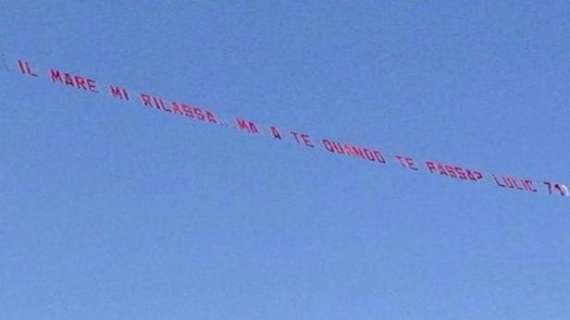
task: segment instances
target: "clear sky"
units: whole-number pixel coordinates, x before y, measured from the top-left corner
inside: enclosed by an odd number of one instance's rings
[[[7,67],[0,66],[0,319],[108,320],[141,319],[397,319],[428,320],[485,319],[550,320],[570,318],[570,198],[498,188],[487,175],[494,174],[569,183],[570,5],[568,1],[182,1],[0,1],[0,50]],[[208,125],[142,106],[136,96],[142,92],[201,106],[215,112],[228,126]],[[385,150],[389,164],[383,165],[327,153],[318,143],[323,137]],[[482,170],[487,180],[474,184],[428,173],[423,166],[426,159]],[[50,67],[96,79],[100,94],[91,93],[51,82],[48,75]],[[275,125],[288,134],[286,141],[250,135],[231,128],[234,117],[248,118],[264,127]],[[134,101],[124,102],[111,98],[103,86],[110,84],[127,87]],[[413,156],[421,170],[416,173],[398,166],[394,154]],[[305,132],[314,139],[315,149],[296,144],[287,130]],[[29,60],[38,78],[18,74],[17,59]]]

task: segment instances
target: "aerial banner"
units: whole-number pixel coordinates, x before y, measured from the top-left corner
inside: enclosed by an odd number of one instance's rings
[[[517,176],[492,174],[476,168],[467,167],[438,160],[420,160],[406,154],[391,154],[377,146],[363,145],[356,143],[325,137],[316,137],[308,133],[270,125],[263,125],[242,117],[235,117],[230,121],[221,117],[213,110],[178,100],[168,99],[158,95],[147,92],[133,92],[124,87],[113,84],[103,84],[91,77],[75,73],[71,73],[58,68],[50,68],[42,70],[26,59],[18,59],[15,64],[17,72],[24,76],[35,79],[44,78],[54,86],[67,87],[92,95],[104,95],[123,103],[137,104],[142,107],[164,113],[175,117],[239,131],[252,136],[267,137],[277,141],[289,141],[305,148],[316,150],[335,156],[352,158],[368,162],[373,166],[380,167],[391,165],[399,166],[408,172],[421,172],[446,179],[451,182],[474,183],[489,183],[503,190],[528,193],[539,193],[570,197],[570,191],[567,185],[557,181],[547,180],[540,180]],[[0,61],[0,69],[7,72],[12,71],[3,54]]]

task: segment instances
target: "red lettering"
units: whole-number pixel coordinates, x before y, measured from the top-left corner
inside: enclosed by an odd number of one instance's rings
[[[195,113],[198,120],[203,120],[201,121],[205,120],[205,117],[201,109],[200,109],[196,107],[194,107],[194,113]]]
[[[473,171],[474,181],[477,181],[482,179],[483,178],[483,174],[481,172],[477,171]]]
[[[309,135],[302,133],[298,133],[294,131],[291,131],[291,133],[295,138],[296,142],[299,144],[304,144],[305,146],[313,148],[314,146],[311,142]],[[300,140],[299,138],[300,136]]]
[[[374,153],[366,148],[364,148],[363,151],[367,159],[371,161],[375,161],[376,160],[374,154]]]
[[[361,148],[357,146],[351,145],[350,148],[352,150],[352,154],[355,156],[358,156],[364,159],[365,159],[365,156],[363,151],[362,148]]]
[[[532,192],[537,192],[536,187],[534,189],[532,180],[526,179],[521,179],[513,177],[507,176],[503,176],[498,178],[497,176],[493,175],[494,180],[497,186],[507,189],[519,190],[523,191]],[[475,178],[479,178],[480,173],[475,171]]]
[[[152,99],[154,103],[154,107],[160,110],[167,111],[165,112],[170,112],[172,111],[168,108],[166,106],[163,99],[159,97],[152,97]]]
[[[179,103],[173,102],[171,103],[172,107],[172,112],[174,112],[175,113],[183,116],[184,114],[181,109],[181,107],[177,104]]]
[[[98,92],[96,89],[95,80],[89,79],[79,75],[74,75],[67,73],[63,73],[58,70],[54,69],[50,69],[49,73],[50,79],[54,82],[59,82],[66,85],[79,89],[96,93]]]
[[[98,89],[97,91],[96,86],[95,80],[89,79],[87,79],[86,82],[87,82],[88,90],[94,93],[98,93]]]
[[[211,123],[216,124],[218,123],[214,114],[209,111],[206,111],[206,117],[208,122]]]
[[[193,108],[190,106],[183,104],[182,107],[184,111],[184,113],[186,117],[195,118],[193,111]]]
[[[459,179],[463,180],[467,180],[468,179],[466,174],[462,168],[460,167],[455,167],[454,169],[457,174],[459,178]]]
[[[454,168],[452,166],[448,165],[444,165],[446,173],[448,173],[450,177],[455,178],[457,178],[457,174],[455,172]]]
[[[236,121],[238,125],[238,128],[243,131],[246,131],[247,133],[256,134],[259,132],[254,122],[247,120],[236,118]]]
[[[118,98],[122,100],[129,100],[129,97],[127,92],[126,89],[120,87],[116,87],[111,85],[109,86],[110,90],[110,95],[115,98]]]
[[[524,190],[524,189],[515,178],[511,177],[511,179],[515,188],[519,190]]]
[[[50,69],[50,77],[54,83],[56,81],[63,82],[63,80],[61,74],[58,70]]]
[[[26,70],[24,64],[21,60],[18,60],[18,65],[21,72],[21,73],[25,75],[26,74]]]
[[[343,144],[327,139],[322,139],[321,143],[327,151],[332,153],[343,154],[349,156],[357,157],[362,159],[372,161],[376,161],[380,163],[385,164],[386,162],[381,152],[376,150],[364,148],[362,147],[349,144]]]
[[[431,174],[432,173],[436,170],[435,164],[434,163],[430,161],[426,161],[425,163],[427,167]]]
[[[161,97],[160,99],[159,97],[160,105],[162,109],[163,110],[167,112],[172,112],[167,106]]]
[[[351,146],[347,144],[344,144],[342,145],[343,153],[347,153],[345,154],[350,155],[353,156],[354,155],[352,151]]]
[[[440,175],[449,177],[455,179],[476,181],[480,180],[484,176],[480,172],[467,169],[457,166],[440,163],[433,161],[426,161],[425,164],[430,173],[434,173],[437,171]]]
[[[445,171],[445,166],[443,164],[439,164],[438,162],[437,166],[439,173],[442,175],[448,176],[448,174],[446,170]]]
[[[525,180],[524,180],[523,184],[526,190],[532,192],[538,192],[538,191],[533,185],[533,181],[529,179]]]
[[[37,77],[38,75],[34,73],[31,69],[29,62],[20,60],[18,60],[18,65],[20,70],[22,74],[31,76],[33,77]]]
[[[469,180],[476,181],[480,180],[483,176],[481,172],[475,171],[467,170],[467,175],[469,179]]]
[[[499,187],[507,188],[506,187],[506,185],[502,184],[501,183],[494,174],[493,176],[494,180]]]
[[[145,94],[141,94],[140,96],[143,104],[146,106],[152,106],[151,98],[150,96]]]
[[[334,152],[334,150],[330,141],[326,139],[322,139],[322,143],[325,148],[327,151],[335,153]]]
[[[380,151],[373,151],[373,153],[377,161],[381,163],[386,164],[386,161],[384,157]]]
[[[418,169],[415,165],[414,160],[410,157],[406,157],[398,155],[396,155],[396,160],[397,158],[399,162],[402,167],[415,171],[419,170]]]
[[[73,87],[75,87],[72,76],[70,74],[66,73],[64,73],[64,81],[65,85],[69,85]]]
[[[83,88],[81,89],[87,90],[87,87],[85,85],[85,81],[83,77],[79,76],[75,76],[74,78],[77,88]]]
[[[570,196],[570,191],[566,185],[558,183],[550,182],[544,182],[544,184],[548,186],[549,194],[552,194],[553,188],[559,191],[560,195],[563,196]]]
[[[566,197],[570,197],[570,190],[568,190],[568,187],[562,184],[559,184],[560,188],[561,191],[562,189],[562,195]]]

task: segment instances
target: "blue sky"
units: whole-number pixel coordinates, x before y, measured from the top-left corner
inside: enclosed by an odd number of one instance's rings
[[[567,36],[570,31],[570,4],[560,0],[545,4],[528,1],[439,1],[434,3],[391,1],[328,2],[254,1],[211,2],[201,1],[103,1],[96,3],[69,1],[0,1],[0,49],[10,70],[0,68],[0,180],[0,318],[5,319],[439,319],[567,319],[570,315],[569,198],[500,189],[491,182],[468,183],[426,173],[422,161],[433,160],[479,169],[486,173],[568,183],[570,70]],[[49,82],[49,67],[94,78],[99,85],[124,85],[133,96],[143,92],[208,108],[228,123],[239,116],[263,125],[304,132],[317,139],[326,138],[384,149],[390,162],[382,166],[297,145],[291,137],[284,141],[252,136],[233,129],[196,122],[109,97],[104,91],[96,95]],[[396,153],[412,156],[423,169],[417,173],[402,168],[392,158]],[[27,59],[40,74],[37,79],[17,74],[17,59]]]

